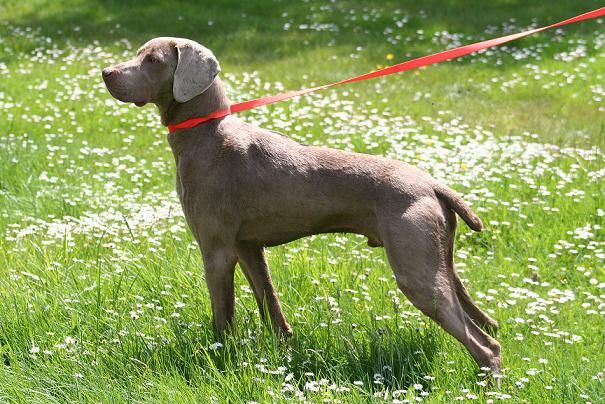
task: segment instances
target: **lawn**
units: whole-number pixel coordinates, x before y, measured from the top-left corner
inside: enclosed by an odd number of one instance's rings
[[[290,400],[355,402],[418,401],[604,402],[605,390],[605,18],[553,30],[502,47],[419,70],[337,88],[240,114],[244,120],[281,132],[301,142],[391,157],[416,165],[462,193],[487,226],[480,234],[460,224],[455,255],[458,268],[474,299],[499,322],[504,371],[501,388],[491,385],[462,346],[412,306],[397,288],[383,250],[368,248],[363,237],[339,234],[314,236],[268,250],[273,279],[295,336],[282,342],[260,321],[253,296],[241,271],[236,272],[236,332],[224,342],[215,340],[200,254],[183,218],[174,189],[173,158],[155,107],[126,105],[111,98],[101,79],[101,68],[131,57],[140,45],[154,36],[186,36],[206,45],[218,56],[233,101],[334,81],[451,47],[548,24],[603,6],[599,1],[560,0],[555,3],[513,0],[478,1],[287,1],[283,0],[199,2],[172,1],[6,0],[0,2],[0,351],[0,401],[17,402],[280,402]]]

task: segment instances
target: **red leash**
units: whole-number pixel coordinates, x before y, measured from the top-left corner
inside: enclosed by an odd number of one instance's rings
[[[312,88],[303,89],[232,104],[229,109],[216,111],[206,116],[193,118],[176,124],[169,124],[168,128],[171,133],[181,129],[188,129],[210,120],[220,118],[235,113],[274,103],[291,98],[343,84],[366,80],[409,70],[441,62],[450,59],[461,57],[468,54],[499,45],[549,29],[594,18],[605,16],[605,6],[596,10],[585,13],[551,25],[476,43],[440,52],[401,63],[345,80]]]

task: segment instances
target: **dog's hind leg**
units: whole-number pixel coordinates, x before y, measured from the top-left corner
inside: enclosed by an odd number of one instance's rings
[[[480,309],[472,299],[469,293],[454,268],[453,271],[453,280],[457,295],[467,315],[483,329],[493,336],[497,336],[498,326],[497,321],[493,319],[486,313]]]
[[[265,319],[265,312],[268,311],[273,328],[279,335],[290,336],[292,333],[292,329],[288,323],[282,311],[280,303],[272,282],[270,272],[264,252],[264,248],[259,246],[239,245],[237,249],[238,257],[240,265],[254,292],[255,298],[261,314],[261,318]]]
[[[415,202],[404,211],[379,212],[379,223],[381,234],[398,286],[413,304],[425,314],[431,318],[466,347],[480,367],[487,367],[497,373],[501,369],[500,344],[473,322],[463,308],[457,293],[453,272],[446,259],[447,251],[446,222],[441,206],[437,200],[427,197]]]
[[[478,307],[471,297],[470,294],[460,278],[456,270],[453,258],[456,227],[456,216],[453,211],[446,207],[443,212],[446,219],[446,242],[447,246],[446,255],[446,263],[453,276],[452,277],[457,296],[464,310],[468,316],[482,328],[493,336],[497,335],[498,323]]]

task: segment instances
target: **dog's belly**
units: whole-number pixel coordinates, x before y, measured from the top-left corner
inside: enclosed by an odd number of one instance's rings
[[[354,216],[343,214],[330,214],[311,219],[307,216],[289,215],[290,216],[276,215],[269,217],[265,216],[244,221],[241,225],[237,236],[238,241],[266,246],[273,246],[283,244],[310,235],[324,233],[354,233],[367,236],[369,246],[382,246],[377,230],[376,220],[373,215],[358,215]]]

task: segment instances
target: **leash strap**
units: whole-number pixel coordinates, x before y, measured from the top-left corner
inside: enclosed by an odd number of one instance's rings
[[[372,79],[421,67],[464,56],[488,48],[498,46],[511,41],[550,29],[574,23],[605,16],[605,6],[598,9],[543,27],[479,42],[440,52],[411,60],[358,76],[333,83],[310,88],[293,91],[232,104],[229,109],[215,111],[205,116],[192,118],[176,124],[167,125],[170,133],[182,129],[188,129],[210,120],[220,118],[235,113],[274,103],[339,85]]]

